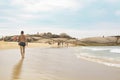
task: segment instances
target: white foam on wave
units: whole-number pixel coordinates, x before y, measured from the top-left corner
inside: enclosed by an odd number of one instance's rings
[[[108,49],[104,49],[100,48],[102,49],[98,48],[94,48],[90,50],[97,51],[107,50]]]
[[[86,49],[94,51],[100,51],[104,50],[108,50],[110,49],[103,48],[97,47],[99,48],[91,47],[82,47],[82,49]]]
[[[115,61],[115,59],[103,59],[95,56],[87,55],[89,53],[84,53],[82,54],[76,54],[77,58],[79,58],[90,61],[95,62],[109,66],[113,67],[117,67],[120,68],[120,61]]]
[[[116,53],[120,53],[120,49],[114,49],[110,50],[110,52]]]
[[[111,63],[105,63],[105,62],[102,64],[109,66],[120,68],[120,64],[117,64],[113,63],[115,64]]]

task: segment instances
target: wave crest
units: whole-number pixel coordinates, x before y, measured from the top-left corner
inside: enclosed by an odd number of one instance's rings
[[[120,49],[114,49],[110,50],[110,52],[119,53],[120,53]]]
[[[109,66],[116,67],[120,68],[120,60],[117,60],[113,58],[104,58],[106,57],[103,58],[89,55],[86,55],[89,53],[84,53],[82,54],[76,54],[77,58],[85,59],[86,60],[99,63],[102,64]]]

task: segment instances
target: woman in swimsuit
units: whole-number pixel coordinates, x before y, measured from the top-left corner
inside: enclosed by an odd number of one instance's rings
[[[20,50],[22,58],[24,58],[25,52],[25,48],[27,40],[25,34],[24,36],[24,31],[21,31],[21,35],[19,36],[18,41],[20,46]]]

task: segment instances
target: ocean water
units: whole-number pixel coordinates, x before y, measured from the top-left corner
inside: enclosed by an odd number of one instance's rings
[[[120,46],[93,46],[89,47],[78,47],[75,49],[75,53],[78,59],[79,58],[86,59],[86,60],[95,62],[103,64],[108,66],[119,67],[120,69]]]

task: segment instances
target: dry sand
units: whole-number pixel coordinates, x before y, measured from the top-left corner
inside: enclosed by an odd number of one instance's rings
[[[19,51],[19,49],[1,50],[0,53],[0,80],[120,80],[120,68],[117,68],[111,67],[96,63],[87,61],[86,60],[78,59],[75,55],[73,49],[75,48],[27,48],[26,51],[26,55],[24,59],[21,59]]]
[[[0,50],[9,49],[15,49],[19,48],[18,42],[8,42],[0,41]],[[47,43],[28,43],[28,46],[25,47],[29,48],[40,47],[58,47],[57,43],[51,45]],[[69,46],[75,46],[73,44],[69,44]],[[65,44],[64,46],[60,46],[63,47],[67,47]]]
[[[9,49],[15,49],[19,48],[18,42],[8,42],[0,41],[0,50]],[[46,43],[28,43],[28,46],[25,46],[29,48],[38,47],[50,47],[50,45]]]

